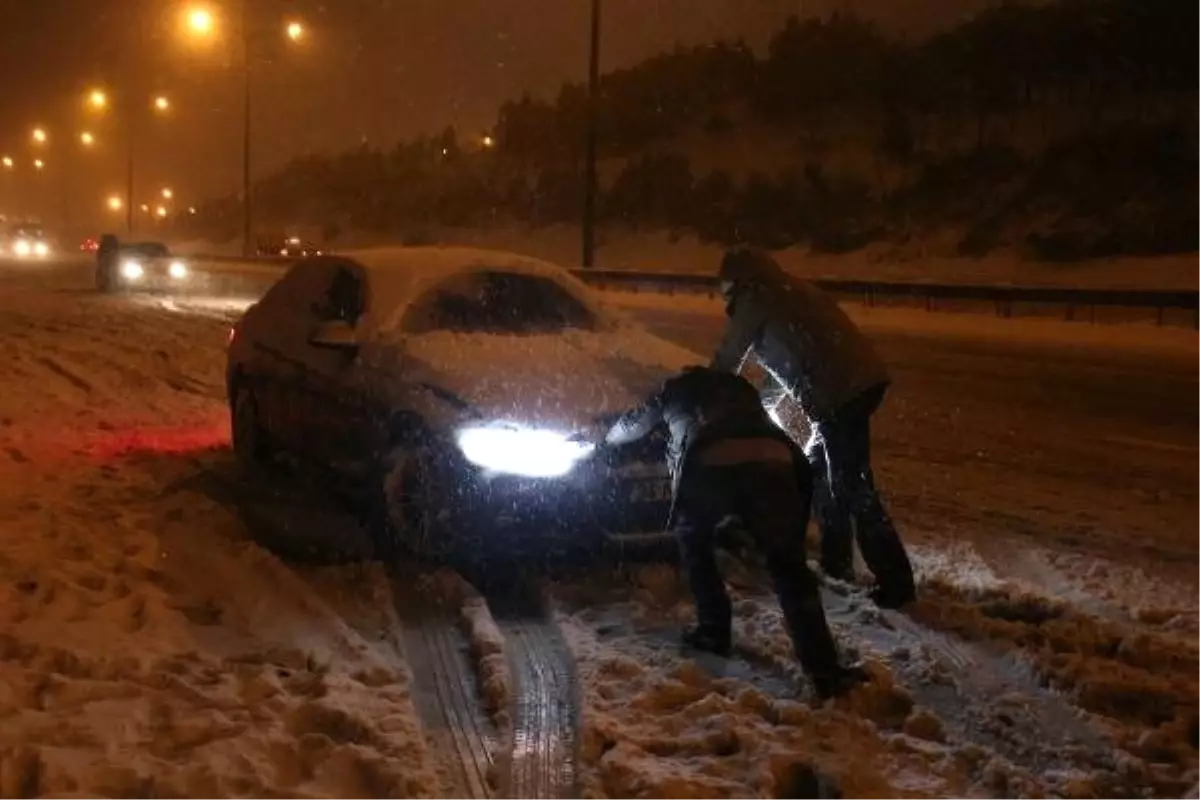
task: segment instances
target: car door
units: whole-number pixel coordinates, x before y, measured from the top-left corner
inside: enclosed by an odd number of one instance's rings
[[[364,395],[363,375],[357,348],[333,348],[320,346],[310,342],[305,357],[307,434],[310,448],[321,462],[339,472],[354,474],[362,470],[362,451],[370,426],[367,399]],[[365,281],[361,265],[346,259],[328,259],[334,268],[327,289],[313,306],[314,326],[330,322],[343,322],[357,330],[365,310]]]
[[[297,264],[270,290],[248,315],[242,332],[252,343],[251,377],[262,422],[273,439],[298,455],[309,456],[310,405],[308,373],[310,368],[310,338],[317,321],[314,310],[327,292],[335,272],[334,265],[306,260]]]

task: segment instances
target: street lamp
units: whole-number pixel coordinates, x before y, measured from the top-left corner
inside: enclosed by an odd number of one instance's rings
[[[89,94],[87,100],[88,104],[94,109],[98,110],[102,110],[106,108],[108,104],[108,98],[106,93],[100,89],[94,89]]]
[[[253,39],[249,16],[250,0],[241,0],[241,14],[243,86],[243,161],[242,168],[243,232],[243,254],[252,255],[253,203],[251,173],[252,149],[251,145],[252,115],[252,55]],[[290,42],[296,43],[306,35],[306,29],[299,20],[291,20],[284,24],[283,33]]]
[[[107,207],[112,211],[116,212],[121,210],[124,204],[122,198],[118,195],[109,195],[107,199]]]
[[[168,111],[171,107],[170,101],[165,95],[158,95],[153,100],[154,109],[160,113]]]
[[[211,35],[215,28],[215,19],[213,13],[208,9],[202,6],[196,6],[187,10],[185,21],[187,30],[192,34],[201,38],[205,38]]]
[[[161,195],[164,199],[168,200],[172,199],[174,195],[172,189],[168,188],[163,188],[161,191]]]
[[[164,206],[160,205],[155,208],[155,215],[159,218],[166,218],[168,211]]]
[[[33,160],[33,165],[36,170],[43,170],[45,166],[45,162],[41,158]]]
[[[0,160],[0,164],[2,164],[3,168],[10,170],[14,168],[15,164],[14,159],[10,156],[5,156]]]
[[[37,144],[45,144],[48,140],[48,134],[44,128],[40,127],[35,127],[32,132],[32,139]]]
[[[87,131],[82,131],[79,136],[80,142],[84,147],[90,147],[95,143],[95,139],[94,135]]]

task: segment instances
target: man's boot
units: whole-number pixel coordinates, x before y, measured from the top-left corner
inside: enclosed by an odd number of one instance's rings
[[[805,672],[813,683],[816,694],[822,699],[841,695],[870,678],[860,667],[843,667],[838,660],[837,648],[828,625],[819,597],[815,592],[801,599],[791,607],[784,607],[785,618],[793,641],[796,655]]]

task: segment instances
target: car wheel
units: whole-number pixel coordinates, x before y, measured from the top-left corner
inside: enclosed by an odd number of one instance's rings
[[[270,459],[271,451],[259,418],[257,405],[252,391],[246,386],[240,385],[235,387],[231,413],[231,429],[233,450],[239,462],[248,467],[259,467]]]
[[[423,445],[403,445],[394,449],[385,460],[381,472],[375,522],[372,526],[375,546],[379,556],[389,561],[404,551],[422,559],[438,561],[449,556],[453,549],[450,530],[444,519],[449,500],[448,481],[444,467],[433,448]]]

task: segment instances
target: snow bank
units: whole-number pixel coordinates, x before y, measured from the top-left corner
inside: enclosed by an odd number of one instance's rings
[[[105,796],[432,796],[439,790],[410,698],[408,669],[400,652],[382,636],[390,629],[379,613],[391,604],[386,578],[376,567],[289,567],[254,542],[255,527],[224,494],[241,484],[229,453],[223,380],[225,323],[66,287],[62,291],[14,287],[0,299],[0,330],[10,348],[0,374],[7,389],[0,397],[0,760],[0,794],[7,796],[68,795]]]
[[[774,254],[787,270],[807,277],[891,281],[918,281],[965,284],[1044,286],[1108,289],[1170,289],[1193,290],[1199,289],[1196,254],[1156,257],[1120,257],[1066,265],[1031,262],[1012,252],[1001,252],[976,259],[948,257],[929,252],[903,253],[891,247],[876,247],[844,255],[814,254],[803,248],[791,248]],[[600,229],[596,263],[598,268],[681,273],[715,273],[725,248],[700,241],[690,236],[673,236],[663,232],[639,232],[609,227]],[[434,235],[435,243],[496,247],[572,266],[579,264],[580,234],[572,225],[535,229],[449,230]]]
[[[803,680],[793,668],[777,669],[756,623],[764,608],[736,593],[738,657],[730,660],[681,652],[677,643],[679,627],[692,613],[676,571],[666,566],[641,569],[612,585],[594,581],[555,588],[563,608],[556,617],[577,664],[583,697],[582,759],[585,795],[606,797],[733,796],[843,796],[963,796],[969,778],[946,747],[933,741],[927,711],[912,724],[925,740],[902,730],[913,705],[889,679],[884,666],[872,664],[877,681],[842,700],[818,708],[801,701]],[[733,583],[751,577],[734,575]]]

